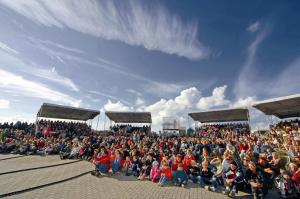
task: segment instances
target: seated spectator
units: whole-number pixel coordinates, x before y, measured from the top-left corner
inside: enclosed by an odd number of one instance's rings
[[[159,167],[159,163],[156,161],[155,160],[152,164],[152,167],[150,173],[150,180],[153,182],[158,182],[161,176],[160,168]]]
[[[115,173],[120,171],[122,167],[123,163],[123,157],[120,151],[121,150],[116,150],[112,152],[111,153],[110,160],[111,166],[111,170],[109,170],[113,173],[111,174],[115,174]]]
[[[293,195],[295,190],[294,184],[293,183],[291,179],[291,177],[285,170],[283,173],[282,171],[281,177],[279,181],[279,186],[281,197],[285,198],[289,198],[288,197]]]
[[[168,183],[172,182],[173,178],[172,173],[170,166],[166,163],[165,162],[162,164],[162,168],[161,177],[158,183],[159,186],[163,186],[167,184]]]
[[[216,191],[217,186],[218,186],[216,181],[213,178],[214,173],[213,173],[209,167],[209,162],[205,161],[203,162],[202,163],[202,168],[200,170],[199,177],[199,181],[200,187],[204,188],[208,190],[209,190],[211,186],[211,190]]]
[[[236,162],[232,161],[228,170],[226,171],[225,172],[225,185],[226,189],[227,190],[223,191],[224,195],[229,195],[230,197],[234,197],[243,183],[244,177],[242,170],[239,168],[238,167]]]
[[[125,173],[125,176],[129,176],[130,174],[130,170],[132,163],[130,159],[130,156],[126,156],[122,169],[122,172]]]
[[[105,148],[101,148],[100,154],[99,152],[94,158],[93,162],[95,165],[95,171],[91,174],[96,175],[103,175],[109,171],[110,167],[110,158],[109,154],[106,150]]]
[[[173,175],[174,179],[174,183],[176,186],[180,186],[185,187],[186,183],[187,185],[188,180],[188,176],[186,172],[185,172],[183,168],[183,164],[180,163],[178,166],[177,170],[174,176]]]
[[[266,177],[264,173],[258,170],[257,169],[256,164],[253,162],[249,162],[249,167],[246,172],[245,177],[245,182],[250,185],[251,189],[251,191],[255,199],[259,199],[263,198],[264,194],[268,193],[267,192]]]
[[[151,155],[147,155],[145,162],[143,164],[141,172],[140,170],[140,175],[138,179],[140,180],[144,180],[145,178],[149,178],[152,165],[153,161],[153,156]]]
[[[61,149],[60,153],[60,157],[62,160],[65,159],[69,158],[69,157],[71,153],[71,149],[72,151],[71,147],[71,143],[68,143],[66,146]]]
[[[199,183],[200,175],[200,169],[196,162],[196,161],[192,160],[194,161],[191,161],[191,164],[189,168],[189,179],[191,179],[194,184]]]

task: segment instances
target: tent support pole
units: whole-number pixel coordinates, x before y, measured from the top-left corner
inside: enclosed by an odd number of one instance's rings
[[[95,131],[96,130],[97,131],[98,130],[98,126],[101,113],[101,111],[98,116],[96,127]]]
[[[250,118],[249,111],[247,111],[247,117],[250,133],[251,131]]]
[[[107,130],[105,129],[106,121],[106,115],[105,113],[104,124],[104,130]]]

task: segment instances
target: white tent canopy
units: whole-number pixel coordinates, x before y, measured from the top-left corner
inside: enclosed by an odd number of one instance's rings
[[[300,94],[296,94],[298,95],[293,95],[284,97],[267,100],[259,102],[253,105],[255,108],[263,112],[267,115],[273,115],[281,119],[289,118],[294,117],[300,117]]]
[[[87,120],[95,118],[96,116],[100,114],[100,111],[87,109],[73,107],[58,105],[46,103],[43,103],[41,107],[38,112],[37,117],[54,118],[61,119],[76,120],[87,121]]]
[[[109,111],[105,112],[106,115],[110,120],[115,122],[116,123],[152,123],[151,113],[149,112],[116,112]]]
[[[243,121],[248,121],[249,117],[249,112],[247,108],[237,108],[233,109],[223,109],[207,111],[203,112],[199,112],[189,113],[188,115],[191,117],[196,121],[203,123],[223,122]]]

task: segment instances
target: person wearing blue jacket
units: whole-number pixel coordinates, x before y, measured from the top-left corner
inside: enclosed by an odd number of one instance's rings
[[[185,172],[183,168],[183,164],[181,162],[179,165],[178,163],[178,167],[177,170],[174,175],[174,183],[175,185],[185,187],[186,183],[187,185],[188,180],[188,176],[186,172]]]

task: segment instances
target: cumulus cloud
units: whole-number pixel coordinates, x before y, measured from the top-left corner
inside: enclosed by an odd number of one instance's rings
[[[115,102],[115,103],[110,100],[108,100],[108,101],[104,106],[104,110],[109,111],[134,111],[133,107],[130,107],[125,105],[121,102],[119,101]]]
[[[9,100],[1,99],[0,100],[0,109],[8,109],[10,105],[10,101]]]
[[[157,50],[169,54],[173,54],[191,59],[201,59],[205,58],[209,55],[209,51],[198,39],[198,27],[196,22],[185,22],[177,16],[172,14],[160,4],[152,4],[147,6],[139,1],[134,0],[123,2],[113,0],[105,1],[107,0],[99,1],[93,0],[84,2],[71,0],[59,1],[36,1],[34,0],[20,1],[1,0],[0,3],[38,24],[49,27],[68,28],[86,34],[110,40],[117,40],[133,46],[142,46],[149,50]]]
[[[180,95],[179,95],[173,99],[162,99],[152,104],[145,107],[144,110],[152,113],[152,120],[154,125],[156,129],[160,129],[162,124],[162,121],[164,117],[178,117],[187,116],[187,112],[195,107],[201,95],[201,93],[197,88],[193,87],[190,88],[182,91],[181,91]]]
[[[256,96],[251,96],[253,97],[240,98],[230,106],[234,107],[251,107],[257,100],[256,101]]]
[[[15,93],[19,95],[37,98],[49,100],[54,102],[68,104],[74,106],[79,106],[80,102],[80,100],[78,100],[68,95],[55,90],[53,90],[46,85],[33,81],[25,79],[23,77],[7,71],[0,69],[0,87],[3,91],[7,91]]]
[[[227,86],[228,85],[223,85],[225,86],[218,87],[213,90],[212,95],[213,96],[205,97],[201,98],[198,103],[196,107],[202,110],[206,110],[209,109],[213,107],[218,107],[227,105],[231,102],[229,100],[225,99],[225,93]]]

